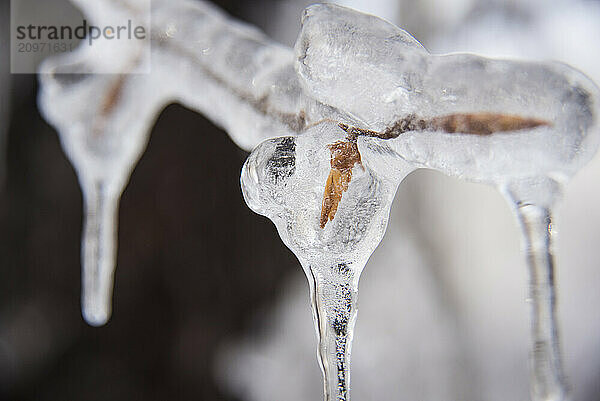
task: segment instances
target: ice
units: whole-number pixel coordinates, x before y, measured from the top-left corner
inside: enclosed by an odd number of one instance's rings
[[[427,167],[451,176],[495,186],[508,198],[522,225],[524,241],[530,263],[533,345],[532,393],[535,400],[558,400],[566,397],[556,325],[552,265],[552,209],[568,179],[595,154],[598,146],[598,89],[586,77],[566,65],[488,59],[472,55],[432,55],[406,32],[380,19],[332,4],[308,7],[294,52],[273,42],[252,27],[234,21],[204,2],[154,0],[152,7],[152,44],[150,53],[135,47],[112,47],[100,41],[97,52],[83,46],[73,54],[49,60],[42,67],[40,105],[45,116],[58,130],[63,146],[77,171],[84,195],[86,214],[83,245],[83,308],[86,321],[97,326],[108,320],[114,268],[118,200],[143,149],[154,120],[164,105],[176,100],[202,113],[225,130],[241,148],[253,151],[243,168],[241,182],[245,200],[253,210],[272,219],[284,243],[298,256],[309,281],[327,400],[349,400],[350,383],[350,357],[360,273],[385,232],[390,207],[399,183],[413,170]],[[146,0],[118,2],[78,2],[86,13],[101,20],[112,15],[132,12],[147,4]],[[114,61],[120,69],[117,75],[96,74]]]
[[[83,47],[71,56],[46,61],[42,67],[39,104],[45,118],[57,128],[63,148],[76,169],[83,194],[85,215],[82,245],[82,309],[86,321],[92,325],[103,325],[112,313],[110,303],[116,253],[116,228],[119,199],[129,177],[148,140],[148,134],[160,109],[165,105],[161,95],[146,84],[144,74],[93,74],[96,57],[104,57],[88,51],[88,47]],[[136,65],[133,54],[129,60],[133,73]]]
[[[81,81],[74,83],[61,81],[71,79],[73,75],[59,75],[60,67],[46,63],[48,75],[42,76],[43,90],[40,96],[40,105],[47,119],[55,125],[59,131],[62,145],[77,172],[84,196],[85,214],[82,257],[83,269],[83,296],[82,303],[84,316],[89,323],[95,325],[105,324],[110,314],[110,301],[114,266],[118,201],[135,163],[146,145],[147,135],[162,104],[150,88],[139,84],[139,78],[125,80],[123,76],[104,75],[80,77]],[[138,110],[132,114],[127,110]]]
[[[167,88],[177,101],[202,113],[224,129],[241,148],[250,151],[261,141],[271,137],[298,134],[309,124],[319,120],[333,112],[304,94],[294,70],[294,56],[291,50],[272,41],[254,27],[232,20],[215,8],[204,2],[161,2],[155,8],[152,17],[154,35],[152,75],[157,75],[157,69],[163,70],[161,76],[153,79],[153,85]]]
[[[395,169],[385,168],[388,157],[376,143],[370,143],[364,147],[362,162],[353,164],[351,181],[343,195],[334,218],[322,227],[321,211],[324,195],[324,187],[331,169],[331,153],[328,144],[346,142],[346,133],[334,122],[326,121],[309,129],[298,137],[286,137],[267,140],[256,148],[246,162],[242,171],[241,184],[245,200],[251,209],[270,218],[274,223],[283,241],[299,259],[309,282],[316,329],[319,341],[319,358],[325,377],[325,399],[348,400],[349,396],[350,351],[355,319],[359,277],[369,257],[380,241],[386,229],[390,207],[398,184],[412,170],[398,162]]]
[[[358,400],[498,400],[503,398],[496,392],[489,398],[481,397],[479,372],[467,362],[479,346],[474,346],[472,333],[458,333],[454,326],[464,315],[464,308],[458,315],[431,273],[430,254],[415,237],[414,226],[397,224],[398,212],[407,206],[398,202],[402,200],[410,202],[410,195],[404,194],[394,201],[391,220],[382,243],[373,254],[366,269],[361,276],[359,318],[352,350],[352,398]],[[238,398],[248,401],[295,401],[318,400],[321,392],[318,385],[320,378],[313,359],[306,355],[306,350],[314,346],[314,333],[304,325],[310,318],[310,308],[307,308],[305,284],[294,275],[294,280],[287,284],[265,325],[268,329],[257,340],[253,336],[222,347],[218,376]],[[514,393],[514,380],[502,395]],[[293,364],[293,374],[288,373]]]
[[[152,53],[145,52],[144,43],[129,40],[126,47],[112,46],[99,40],[92,46],[82,45],[73,53],[44,61],[40,71],[41,90],[39,97],[40,108],[46,119],[57,128],[64,149],[76,169],[84,196],[85,206],[85,225],[82,244],[83,284],[82,306],[85,319],[92,325],[103,325],[112,313],[110,303],[116,254],[117,215],[119,198],[137,161],[145,148],[150,131],[158,114],[167,103],[178,102],[201,112],[227,131],[234,141],[243,149],[250,150],[265,138],[297,133],[310,123],[336,113],[303,94],[293,67],[293,51],[269,40],[255,28],[233,21],[209,4],[193,1],[152,1]],[[128,15],[148,6],[148,1],[117,3],[100,1],[79,3],[90,16],[93,23],[109,20],[113,14]],[[121,74],[101,74],[108,66],[117,69]]]
[[[322,366],[325,378],[325,400],[349,398],[349,352],[355,314],[359,275],[373,250],[382,238],[395,188],[409,172],[420,167],[434,169],[451,176],[495,186],[508,198],[523,228],[523,240],[529,261],[532,311],[532,396],[534,400],[562,400],[567,397],[556,326],[551,235],[553,206],[560,197],[562,185],[596,153],[600,136],[597,116],[599,89],[584,75],[563,64],[493,60],[466,54],[431,56],[414,38],[404,31],[376,17],[330,4],[310,6],[304,13],[302,31],[296,44],[297,68],[303,87],[316,99],[351,116],[354,125],[331,119],[296,138],[269,140],[256,149],[245,164],[241,178],[245,199],[253,210],[272,219],[284,241],[301,262],[310,284]],[[335,166],[340,156],[348,163],[343,167]],[[376,180],[365,183],[365,175]],[[340,130],[348,135],[340,139]]]
[[[597,115],[598,88],[582,74],[564,64],[494,60],[467,54],[431,55],[406,32],[378,18],[333,5],[316,5],[308,8],[303,17],[303,27],[296,45],[297,69],[304,87],[320,101],[350,113],[362,122],[364,128],[382,131],[404,117],[411,114],[426,118],[462,113],[500,113],[544,120],[552,125],[513,133],[488,136],[460,135],[442,135],[438,132],[408,132],[390,145],[401,156],[424,167],[436,169],[452,176],[497,185],[511,178],[549,176],[561,181],[572,175],[596,153],[599,139]]]

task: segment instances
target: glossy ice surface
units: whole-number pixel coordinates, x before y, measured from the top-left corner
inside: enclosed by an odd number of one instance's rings
[[[532,391],[535,400],[565,399],[566,395],[554,319],[554,295],[550,241],[551,208],[560,195],[562,185],[596,153],[600,134],[598,122],[598,88],[582,74],[563,64],[494,60],[463,54],[438,56],[429,54],[410,34],[378,18],[331,4],[313,5],[304,11],[302,30],[296,44],[296,67],[302,87],[317,100],[338,110],[352,122],[336,120],[334,116],[297,136],[267,140],[254,150],[244,166],[241,181],[246,201],[253,210],[273,220],[284,242],[300,260],[311,285],[316,326],[320,341],[319,354],[325,376],[325,396],[327,400],[349,398],[349,357],[360,272],[385,232],[389,211],[397,186],[415,168],[429,168],[463,179],[494,185],[506,195],[522,224],[525,244],[530,259],[533,312],[532,334],[535,345]],[[331,165],[328,145],[351,140],[336,122],[350,123],[375,137],[411,114],[425,120],[466,113],[489,113],[538,120],[544,123],[530,128],[494,132],[488,135],[447,131],[424,126],[387,139],[358,136],[357,143],[362,163],[354,165],[346,191],[338,191],[341,198],[334,218],[324,226],[319,224]]]
[[[506,195],[521,223],[531,272],[533,353],[532,393],[535,400],[563,400],[566,396],[555,324],[551,244],[551,212],[564,184],[596,153],[599,144],[598,89],[586,76],[563,64],[493,60],[469,54],[432,55],[408,33],[379,18],[330,4],[312,5],[305,12],[295,51],[276,44],[252,27],[232,20],[203,1],[152,1],[150,53],[133,43],[117,48],[99,41],[97,48],[82,47],[72,54],[47,60],[41,71],[40,107],[46,119],[57,128],[64,148],[77,171],[84,195],[86,213],[82,253],[84,318],[92,325],[103,325],[110,317],[118,201],[136,163],[145,147],[152,124],[163,106],[176,100],[202,113],[224,129],[241,148],[253,151],[242,170],[241,184],[246,202],[255,211],[272,219],[283,241],[299,258],[309,282],[319,345],[319,359],[325,375],[325,399],[350,399],[350,356],[360,273],[385,233],[390,207],[399,184],[413,170],[427,167],[458,178],[494,185]],[[497,131],[485,136],[434,128],[426,124],[386,139],[376,137],[412,115],[423,120],[482,113],[542,121],[531,128]],[[131,13],[148,4],[147,0],[77,2],[87,14],[101,20],[114,14]],[[353,163],[333,160],[330,146],[340,142],[359,153]],[[96,74],[102,67],[117,59],[120,75]],[[348,136],[353,126],[374,135]],[[334,212],[322,209],[335,197]]]

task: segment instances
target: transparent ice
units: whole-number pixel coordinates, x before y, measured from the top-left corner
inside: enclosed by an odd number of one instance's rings
[[[431,168],[451,176],[496,186],[512,205],[521,225],[530,269],[530,293],[532,312],[532,394],[533,400],[565,400],[567,396],[556,327],[552,248],[552,210],[569,178],[595,154],[600,136],[597,117],[599,92],[597,87],[582,74],[565,65],[557,63],[533,63],[488,59],[472,55],[431,55],[406,32],[376,17],[328,4],[311,6],[304,13],[302,31],[296,44],[297,68],[304,89],[319,101],[345,112],[363,129],[381,132],[406,116],[415,114],[425,119],[463,113],[495,113],[539,119],[547,122],[544,126],[483,135],[451,133],[430,129],[415,130],[401,134],[396,139],[357,138],[363,164],[354,166],[348,190],[344,192],[334,219],[322,229],[319,225],[319,216],[330,159],[327,145],[344,140],[345,132],[331,120],[317,125],[296,138],[271,139],[261,144],[247,160],[242,173],[242,186],[247,203],[255,211],[272,219],[285,243],[298,257],[309,280],[319,343],[319,355],[325,378],[325,400],[349,399],[349,362],[359,277],[365,263],[383,236],[395,190],[404,177],[416,168]]]
[[[41,70],[40,108],[47,119],[58,129],[64,149],[76,168],[84,196],[86,214],[82,251],[84,316],[91,325],[103,325],[109,317],[116,249],[116,225],[119,198],[146,144],[155,117],[167,103],[179,102],[200,112],[227,131],[240,147],[249,151],[262,141],[244,164],[241,180],[245,200],[253,210],[272,219],[286,245],[297,255],[308,278],[319,344],[319,358],[325,378],[325,399],[349,400],[350,356],[360,273],[385,232],[390,206],[399,183],[414,169],[430,168],[458,178],[493,185],[503,192],[519,217],[530,266],[533,346],[532,393],[534,400],[559,400],[567,398],[561,364],[555,317],[552,247],[552,210],[566,181],[595,154],[598,144],[598,90],[586,77],[563,64],[492,60],[470,55],[432,56],[406,32],[378,18],[333,5],[318,5],[307,8],[295,52],[275,43],[250,26],[231,20],[218,10],[201,1],[152,1],[150,53],[133,43],[122,48],[99,44],[94,50],[84,45],[73,54],[47,60]],[[340,124],[381,133],[412,113],[425,120],[448,115],[483,112],[534,118],[548,123],[538,127],[483,136],[422,129],[406,132],[391,140],[360,136],[356,139],[362,162],[352,167],[351,178],[332,219],[321,229],[320,215],[331,162],[329,145],[350,140]],[[133,13],[148,0],[120,1],[77,2],[92,21],[121,13]],[[105,64],[118,61],[122,74],[96,74]],[[150,62],[150,73],[141,67]]]
[[[349,380],[350,351],[355,319],[359,277],[369,257],[383,237],[387,224],[390,206],[399,182],[412,170],[400,160],[393,160],[393,154],[373,141],[365,149],[362,167],[355,167],[349,190],[345,192],[334,219],[322,229],[319,224],[324,187],[329,172],[330,154],[327,144],[344,139],[345,134],[334,122],[324,122],[309,129],[300,136],[271,139],[264,142],[251,154],[244,166],[241,179],[243,193],[249,208],[273,220],[283,241],[300,260],[309,282],[316,328],[319,338],[319,359],[326,378],[325,391],[327,399],[349,399]],[[396,164],[394,169],[385,168],[385,162]]]
[[[194,1],[156,1],[152,2],[151,24],[152,30],[150,53],[144,51],[143,43],[128,41],[126,47],[115,47],[98,40],[93,47],[82,45],[74,53],[46,60],[40,71],[41,90],[39,97],[40,108],[45,118],[57,128],[64,149],[76,169],[84,196],[85,218],[82,245],[82,310],[86,321],[93,325],[105,325],[111,314],[112,285],[115,266],[118,202],[135,165],[145,148],[154,121],[164,106],[174,102],[179,102],[202,113],[224,129],[241,148],[249,150],[266,138],[297,133],[312,121],[334,114],[332,110],[304,95],[293,67],[293,51],[271,41],[255,28],[229,19],[222,12],[206,3]],[[97,20],[147,6],[148,0],[120,2],[77,2],[91,18],[91,23],[100,24]],[[120,62],[122,74],[99,74],[105,63]],[[145,70],[151,58],[150,73]]]

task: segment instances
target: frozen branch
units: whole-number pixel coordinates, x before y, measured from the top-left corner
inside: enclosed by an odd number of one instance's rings
[[[526,205],[550,213],[563,185],[596,153],[599,143],[598,88],[579,72],[559,63],[533,63],[488,59],[472,55],[432,55],[406,32],[376,17],[328,4],[308,7],[294,52],[274,43],[253,28],[231,20],[203,2],[154,1],[150,52],[139,43],[123,48],[101,47],[102,52],[83,45],[76,53],[47,61],[42,68],[40,105],[47,119],[57,127],[64,147],[78,173],[86,203],[83,261],[83,310],[88,323],[103,324],[108,319],[115,257],[116,211],[120,195],[144,147],[154,119],[164,105],[176,100],[202,113],[226,130],[240,147],[249,150],[258,144],[243,167],[241,182],[245,200],[253,210],[273,220],[285,244],[297,255],[309,280],[327,401],[350,399],[350,353],[360,273],[386,230],[390,207],[399,183],[416,168],[431,168],[451,176],[499,187],[524,221],[524,241],[528,251],[533,295],[533,345],[545,344],[533,360],[532,394],[536,401],[565,400],[566,394],[556,335],[551,255],[549,245],[547,219],[530,219],[521,211]],[[135,13],[145,1],[80,3],[91,19],[117,13]],[[120,75],[98,75],[98,67],[115,58],[123,66]],[[152,71],[142,73],[149,62]]]
[[[116,254],[116,231],[118,200],[136,163],[146,146],[149,133],[159,112],[168,103],[179,102],[202,113],[228,132],[241,149],[250,150],[267,137],[297,134],[313,121],[332,115],[332,110],[304,95],[294,70],[292,51],[269,40],[255,28],[231,20],[219,11],[205,3],[193,1],[153,1],[150,52],[145,52],[143,42],[130,42],[124,48],[111,46],[101,41],[93,46],[81,45],[76,52],[45,61],[40,71],[41,89],[38,102],[45,118],[57,128],[63,147],[76,169],[84,195],[86,213],[82,253],[83,289],[82,303],[84,316],[91,325],[102,325],[109,319]],[[124,13],[143,20],[143,13],[139,10],[144,1],[130,2],[96,1],[79,3],[91,20],[108,18],[112,14]],[[121,74],[101,74],[107,60],[119,62]],[[99,211],[114,218],[97,216]],[[150,72],[144,71],[150,62]]]
[[[320,347],[319,355],[325,378],[325,400],[349,400],[349,357],[358,280],[369,256],[382,239],[396,187],[413,169],[426,167],[463,179],[493,185],[505,194],[521,223],[530,266],[532,295],[532,339],[535,349],[532,360],[532,396],[535,401],[561,401],[568,397],[562,370],[555,316],[554,284],[547,219],[530,219],[522,207],[547,211],[548,217],[563,186],[597,151],[600,135],[598,116],[600,94],[597,87],[579,72],[559,63],[533,63],[488,59],[472,55],[430,55],[411,35],[380,19],[334,5],[314,5],[305,10],[302,30],[296,44],[297,70],[303,86],[311,96],[359,119],[360,127],[328,120],[297,137],[263,142],[250,156],[241,175],[245,199],[252,209],[272,219],[285,243],[299,257],[311,285],[315,320]],[[275,169],[279,160],[285,160],[285,169]]]

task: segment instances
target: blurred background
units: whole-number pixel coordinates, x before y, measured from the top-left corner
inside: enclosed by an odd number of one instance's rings
[[[322,388],[306,281],[298,262],[280,241],[272,223],[245,207],[239,186],[239,172],[247,154],[205,118],[178,105],[167,106],[154,127],[148,148],[135,170],[121,201],[113,315],[106,327],[89,328],[79,315],[81,196],[74,171],[62,151],[55,131],[43,121],[36,107],[37,79],[34,75],[9,75],[9,1],[0,1],[0,305],[0,400],[164,400],[301,401],[321,399]],[[506,203],[493,188],[460,182],[429,171],[416,171],[401,185],[393,207],[388,232],[363,273],[351,372],[354,400],[528,400],[528,345],[527,270],[520,249],[518,228]],[[346,0],[339,3],[381,16],[408,30],[433,53],[475,52],[490,56],[565,61],[600,83],[600,1],[432,0]],[[600,237],[600,157],[596,157],[568,186],[557,217],[559,236],[556,249],[559,312],[566,369],[576,401],[600,401],[600,263],[595,253]],[[300,28],[300,11],[311,2],[296,0],[222,1],[214,2],[235,17],[261,27],[272,38],[291,47]],[[74,9],[66,0],[44,0],[58,9]]]

